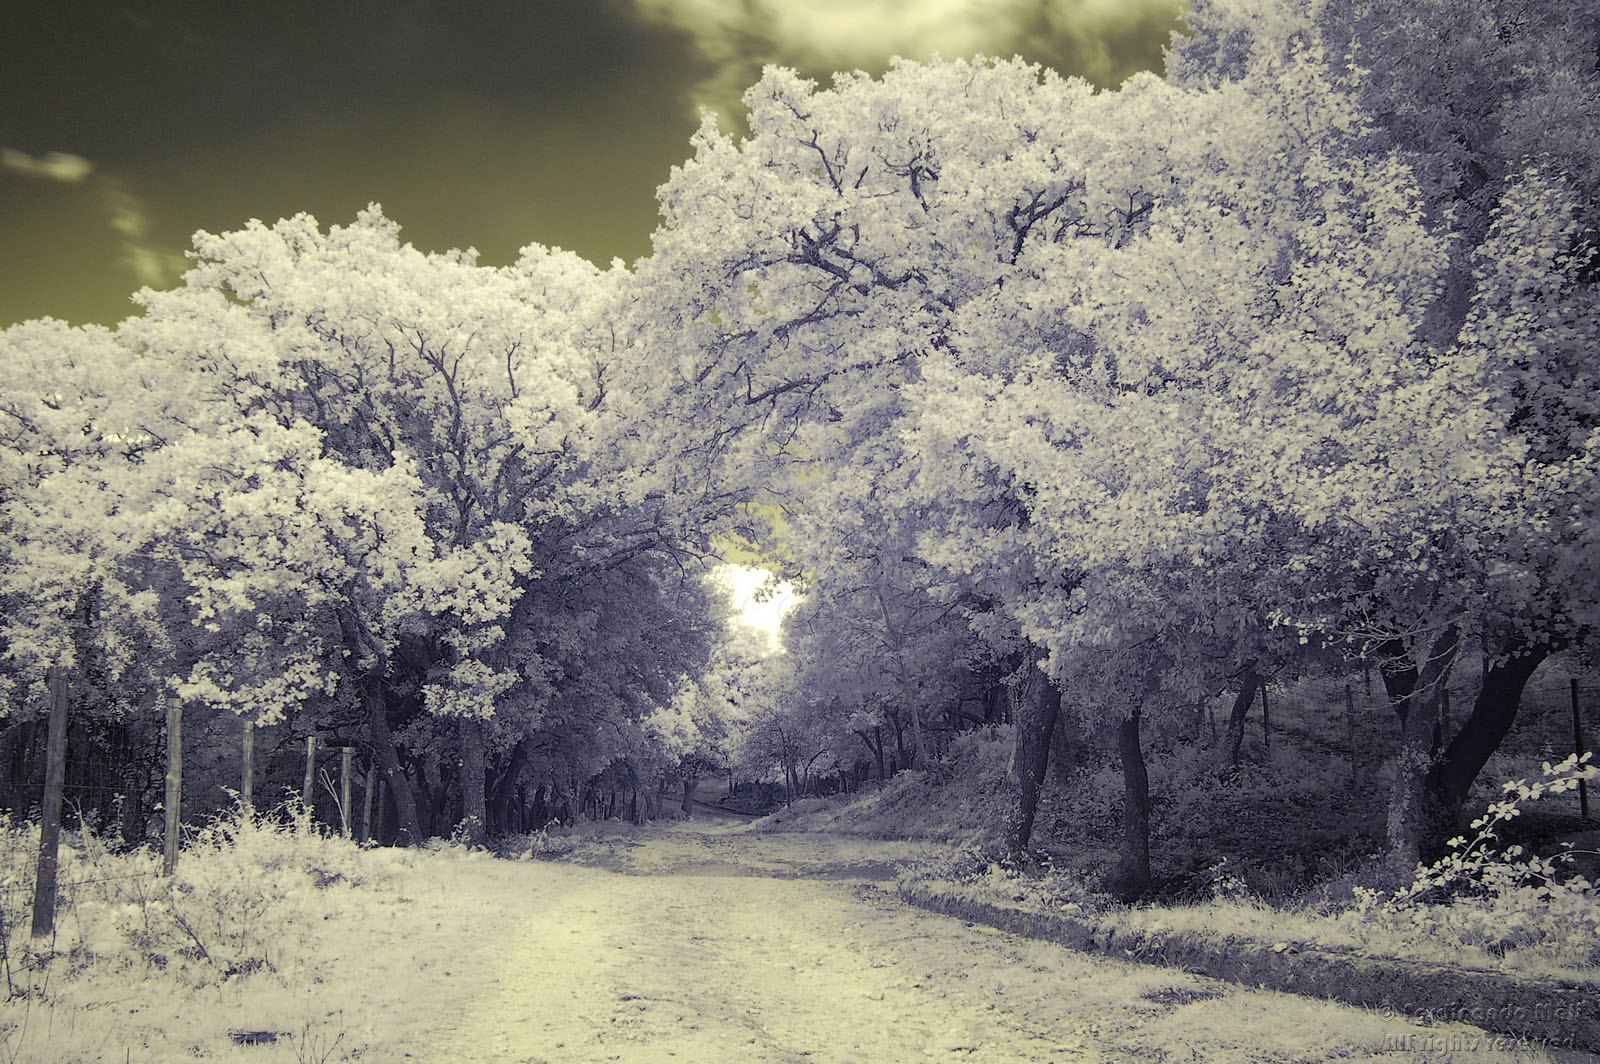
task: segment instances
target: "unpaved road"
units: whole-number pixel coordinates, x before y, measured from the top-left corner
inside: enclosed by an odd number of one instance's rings
[[[455,977],[419,996],[414,1035],[381,1055],[431,1062],[825,1062],[968,1061],[998,1064],[1108,1060],[1245,1061],[1545,1059],[1496,1050],[1489,1036],[1466,1026],[1425,1028],[1363,1010],[1233,987],[1186,974],[1082,955],[903,906],[867,879],[882,875],[883,859],[907,856],[907,845],[852,843],[809,836],[753,836],[728,823],[651,831],[603,868],[537,861],[516,867],[530,885],[528,900],[507,896],[492,937],[464,942]]]

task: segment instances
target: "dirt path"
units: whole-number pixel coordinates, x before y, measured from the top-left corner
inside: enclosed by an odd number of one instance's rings
[[[1420,1028],[1366,1011],[1227,986],[1179,973],[1081,955],[903,907],[882,890],[849,875],[859,844],[831,845],[811,837],[756,837],[705,826],[654,833],[620,859],[622,872],[566,865],[526,864],[541,885],[538,908],[500,924],[507,933],[473,946],[435,1020],[404,1051],[411,1060],[477,1062],[694,1061],[698,1063],[964,1061],[1001,1063],[1138,1059],[1243,1061],[1543,1059],[1494,1052],[1487,1036],[1468,1028]],[[809,860],[825,879],[800,875]]]

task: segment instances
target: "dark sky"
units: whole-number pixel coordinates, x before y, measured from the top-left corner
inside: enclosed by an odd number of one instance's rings
[[[881,71],[889,55],[1018,54],[1111,86],[1133,70],[1159,67],[1161,48],[1175,24],[1177,0],[413,0],[254,4],[75,0],[11,6],[0,39],[0,325],[42,316],[111,323],[132,311],[127,295],[143,284],[172,285],[191,234],[309,211],[325,225],[347,222],[370,201],[380,202],[412,242],[425,250],[475,246],[486,263],[507,263],[530,241],[564,246],[600,262],[646,254],[656,217],[653,190],[684,157],[702,104],[729,115],[764,62],[782,62],[818,77],[841,67]]]

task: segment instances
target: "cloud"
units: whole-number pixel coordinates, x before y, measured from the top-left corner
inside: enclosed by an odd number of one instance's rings
[[[150,225],[145,203],[121,181],[107,177],[102,182],[103,195],[110,215],[110,226],[121,236],[122,250],[121,262],[133,275],[140,285],[156,287],[169,284],[184,267],[186,261],[183,256],[160,248],[149,241]]]
[[[12,148],[2,148],[0,152],[0,168],[26,176],[72,184],[81,183],[94,171],[94,164],[84,157],[64,152],[51,152],[37,157]]]
[[[91,160],[71,153],[51,152],[37,156],[11,148],[0,148],[0,169],[28,177],[75,185],[84,184],[93,175],[89,188],[98,193],[109,216],[108,220],[121,242],[120,264],[142,285],[155,286],[170,284],[186,266],[184,256],[160,247],[151,240],[151,225],[146,204],[122,180],[102,173],[97,175],[95,165]]]
[[[713,72],[696,88],[694,102],[726,113],[737,110],[739,93],[757,78],[764,63],[776,63],[815,73],[844,69],[882,70],[891,56],[924,60],[940,55],[951,59],[980,53],[1007,57],[1019,53],[1104,85],[1115,84],[1132,71],[1159,64],[1161,51],[1175,25],[1183,0],[811,0],[803,5],[790,0],[630,0],[640,18],[684,33]]]

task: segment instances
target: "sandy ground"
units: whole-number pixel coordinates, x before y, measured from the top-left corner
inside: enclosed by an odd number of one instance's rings
[[[434,1012],[408,1044],[390,1048],[406,1060],[495,1062],[684,1061],[711,1062],[870,1062],[925,1061],[1020,1062],[1127,1060],[1307,1061],[1336,1059],[1445,1060],[1518,1059],[1472,1028],[1423,1028],[1363,1010],[1238,988],[1180,973],[1082,955],[904,907],[868,880],[888,858],[908,856],[907,846],[804,836],[750,836],[731,826],[700,824],[653,832],[612,863],[616,870],[540,864],[523,867],[545,885],[536,909],[501,925],[505,933],[477,942],[450,989],[451,1006]]]
[[[298,918],[279,929],[306,944],[282,970],[187,987],[137,964],[51,985],[48,994],[0,1005],[0,1064],[164,1064],[171,1061],[467,1064],[690,1061],[698,1064],[1108,1061],[1545,1060],[1463,1026],[1426,1027],[1369,1011],[1237,987],[1178,972],[1082,954],[903,906],[887,881],[896,862],[915,856],[922,845],[818,835],[752,835],[729,819],[589,839],[565,861],[509,861],[461,851],[371,851],[360,858],[373,874],[370,884],[314,890]]]

